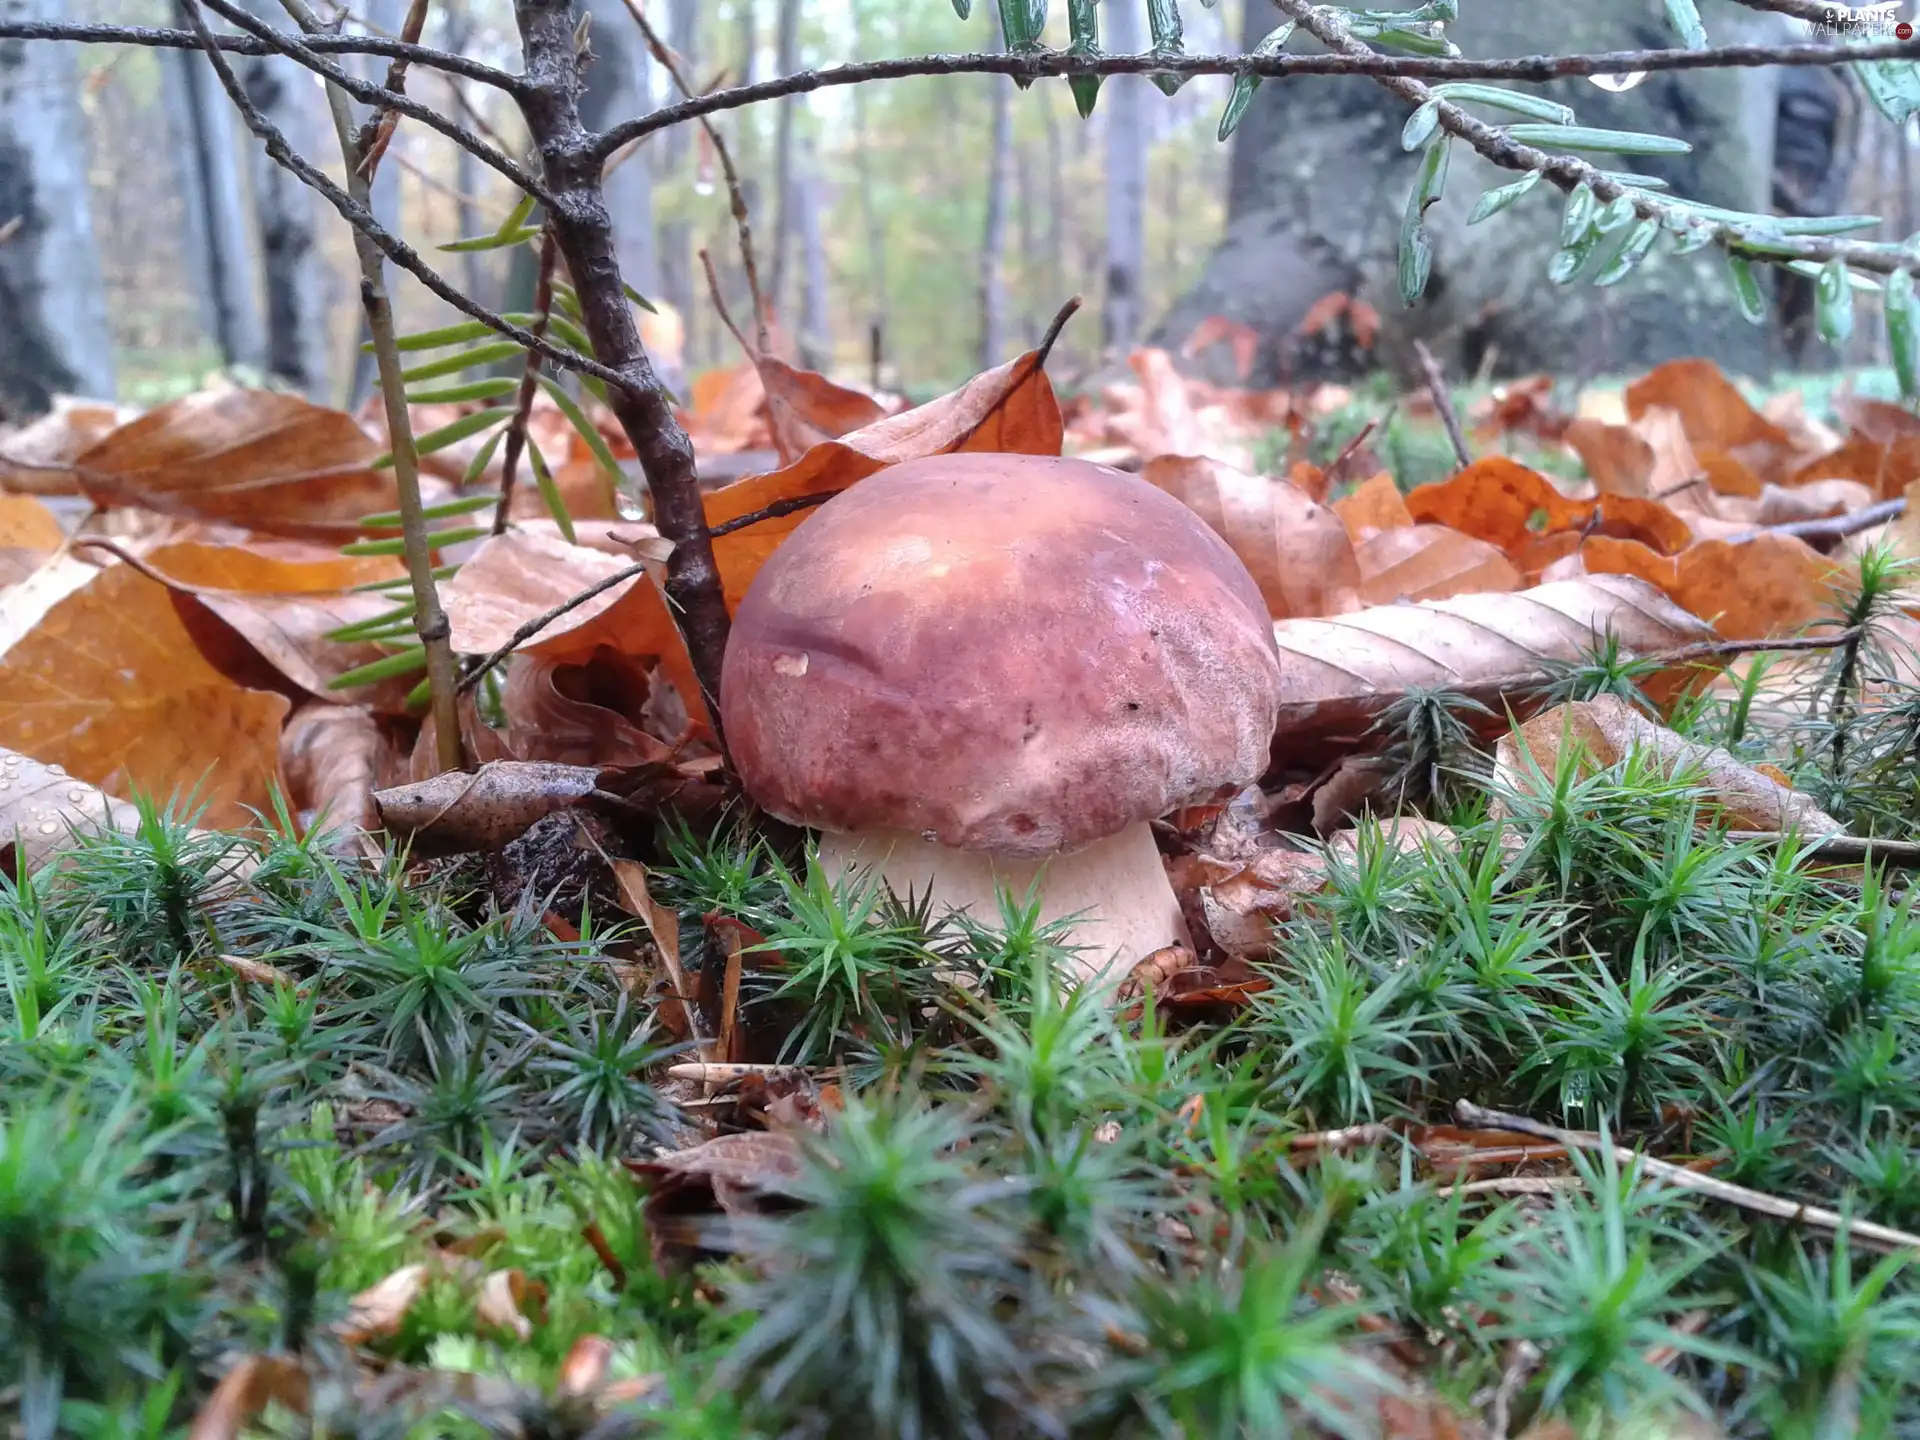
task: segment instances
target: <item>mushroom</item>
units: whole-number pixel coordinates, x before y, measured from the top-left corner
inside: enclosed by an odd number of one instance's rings
[[[875,474],[824,504],[765,562],[740,604],[723,665],[720,712],[734,766],[749,797],[775,817],[820,831],[819,860],[831,875],[872,869],[898,894],[931,895],[935,915],[965,909],[987,923],[998,915],[997,885],[1022,898],[1038,876],[1043,921],[1079,914],[1071,937],[1081,978],[1124,972],[1153,951],[1189,938],[1149,823],[1180,806],[1221,802],[1263,773],[1277,719],[1282,676],[1271,621],[1255,581],[1229,547],[1185,505],[1138,477],[1081,460],[968,452],[909,461]]]

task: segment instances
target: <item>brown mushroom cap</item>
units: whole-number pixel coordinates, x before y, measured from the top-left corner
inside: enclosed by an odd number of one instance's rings
[[[740,604],[724,663],[720,706],[730,752],[749,796],[787,822],[838,832],[884,828],[916,832],[944,846],[1031,859],[1073,851],[1179,806],[1223,797],[1261,774],[1278,716],[1280,669],[1271,621],[1256,584],[1229,547],[1186,506],[1138,477],[1083,461],[1000,454],[953,454],[900,464],[863,481],[821,507],[765,563]]]

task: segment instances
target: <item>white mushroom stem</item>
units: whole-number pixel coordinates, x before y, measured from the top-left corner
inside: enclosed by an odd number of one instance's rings
[[[934,917],[965,909],[978,922],[995,927],[1001,914],[995,886],[1008,887],[1016,901],[1023,901],[1036,876],[1041,876],[1041,923],[1078,915],[1067,941],[1078,949],[1072,964],[1081,981],[1123,979],[1140,960],[1167,945],[1192,943],[1149,824],[1142,821],[1083,850],[1044,861],[1014,860],[940,846],[908,832],[877,830],[819,836],[819,860],[827,875],[836,879],[853,870],[877,872],[899,897],[931,895]]]

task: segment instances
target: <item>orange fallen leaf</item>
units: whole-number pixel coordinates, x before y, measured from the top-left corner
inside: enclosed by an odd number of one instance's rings
[[[1382,470],[1357,486],[1347,495],[1333,502],[1333,507],[1356,545],[1378,531],[1412,526],[1415,522],[1397,485],[1390,474]]]
[[[272,1403],[279,1403],[298,1414],[305,1414],[309,1403],[309,1379],[301,1362],[293,1356],[248,1355],[229,1368],[195,1416],[188,1432],[188,1440],[240,1440]]]
[[[1631,541],[1594,537],[1581,549],[1587,572],[1637,575],[1661,587],[1673,600],[1710,623],[1723,638],[1738,640],[1778,638],[1796,633],[1814,621],[1832,613],[1835,597],[1832,584],[1836,564],[1797,538],[1776,533],[1764,533],[1746,542],[1711,540],[1694,545],[1676,557],[1661,557]]]
[[[844,387],[813,371],[801,369],[767,355],[757,360],[767,404],[768,420],[781,465],[791,464],[816,443],[840,437],[886,416],[887,410],[869,394]]]
[[[1665,363],[1626,388],[1625,401],[1629,418],[1637,418],[1655,406],[1677,411],[1687,438],[1696,447],[1707,447],[1728,453],[1764,480],[1778,478],[1780,470],[1793,462],[1793,437],[1754,408],[1737,387],[1712,362],[1702,359],[1681,359]]]
[[[1882,438],[1856,431],[1840,448],[1802,463],[1786,480],[1795,487],[1826,479],[1847,479],[1864,485],[1876,499],[1890,499],[1903,493],[1907,485],[1920,476],[1920,434],[1898,434]]]
[[[57,549],[65,540],[65,533],[56,516],[40,501],[28,495],[0,495],[0,548],[25,550],[45,554]]]
[[[1229,347],[1236,376],[1243,381],[1251,373],[1260,342],[1260,333],[1251,326],[1216,314],[1201,319],[1181,347],[1181,356],[1190,359],[1216,343],[1226,343]]]
[[[397,1269],[375,1284],[352,1297],[346,1317],[334,1329],[344,1344],[357,1345],[369,1340],[389,1337],[397,1333],[413,1305],[425,1292],[430,1276],[430,1267],[424,1263],[413,1263]]]
[[[278,735],[290,705],[284,696],[238,685],[204,658],[166,587],[120,562],[99,569],[67,557],[0,598],[0,743],[124,797],[136,788],[161,798],[194,790],[207,807],[204,823],[217,828],[240,828],[252,820],[248,807],[267,811],[270,785],[278,779]]]
[[[392,557],[355,557],[342,555],[336,547],[313,542],[206,527],[190,527],[182,537],[170,539],[161,550],[145,555],[148,565],[180,585],[246,593],[293,594],[332,592],[397,578],[406,573],[400,561]]]
[[[530,1302],[538,1303],[544,1296],[545,1286],[531,1280],[518,1268],[490,1271],[482,1281],[475,1305],[475,1318],[483,1325],[510,1332],[523,1345],[532,1339],[533,1325],[521,1308]]]
[[[1576,451],[1600,493],[1648,496],[1655,460],[1654,448],[1648,439],[1633,427],[1612,425],[1582,417],[1571,422],[1564,432],[1564,442]]]
[[[763,414],[767,395],[760,374],[750,362],[704,372],[692,381],[689,408],[680,415],[699,454],[726,454],[772,446],[772,437]]]
[[[1468,592],[1507,592],[1523,588],[1522,575],[1499,549],[1469,535],[1436,524],[1378,531],[1356,548],[1362,598],[1370,605],[1439,599]]]
[[[1506,550],[1536,534],[1535,517],[1540,517],[1547,531],[1577,527],[1592,513],[1592,505],[1569,499],[1543,475],[1507,457],[1495,455],[1480,458],[1445,481],[1419,486],[1405,497],[1407,509],[1417,522],[1443,524]]]
[[[1336,614],[1359,608],[1360,571],[1352,542],[1338,514],[1283,480],[1249,475],[1205,457],[1159,456],[1147,461],[1141,476],[1194,510],[1233,550],[1254,577],[1273,617]]]
[[[502,698],[508,748],[518,759],[587,766],[631,765],[666,761],[673,749],[670,743],[649,732],[642,723],[651,704],[653,680],[649,667],[610,647],[603,647],[579,663],[563,664],[538,656],[525,656],[509,670]]]
[[[167,515],[224,521],[268,533],[337,540],[359,535],[361,517],[397,508],[393,472],[369,468],[380,448],[347,413],[312,404],[294,395],[257,390],[204,391],[161,406],[116,430],[78,456],[74,465],[83,491],[98,504],[142,506]]]
[[[792,464],[770,474],[753,477],[708,493],[705,503],[709,525],[717,525],[761,511],[779,501],[836,492],[891,465],[929,455],[958,452],[997,452],[1056,456],[1060,453],[1063,433],[1059,407],[1036,351],[976,376],[957,391],[813,447]],[[807,517],[803,511],[766,520],[715,540],[714,548],[729,607],[736,606],[765,558]]]

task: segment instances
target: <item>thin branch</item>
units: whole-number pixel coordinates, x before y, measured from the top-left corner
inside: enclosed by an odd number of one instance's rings
[[[466,694],[473,690],[484,676],[504,662],[519,648],[566,614],[618,586],[646,573],[649,562],[638,562],[611,574],[523,624],[497,649],[469,666],[458,687],[459,693]]]
[[[756,321],[760,353],[770,353],[771,347],[765,303],[761,291],[750,223],[750,215],[740,177],[724,139],[709,117],[701,115],[700,122],[713,146],[728,189],[731,213],[735,223],[740,254]],[[655,59],[666,71],[683,96],[690,100],[696,98],[696,93],[682,71],[672,50],[663,43],[648,21],[638,0],[624,0],[626,7],[643,34]]]
[[[1848,48],[1843,57],[1830,44],[1724,46],[1700,50],[1670,49],[1483,60],[1378,54],[1367,48],[1322,55],[1090,55],[1061,51],[927,55],[862,62],[809,70],[705,94],[610,127],[597,140],[597,153],[603,157],[649,133],[707,115],[833,87],[920,76],[997,73],[1029,81],[1052,77],[1137,74],[1253,76],[1275,78],[1303,75],[1362,75],[1380,78],[1543,82],[1555,79],[1643,71],[1831,65],[1846,61],[1920,57],[1920,39]]]
[[[435,48],[377,37],[317,34],[300,41],[314,53],[379,56],[404,61],[483,83],[516,96],[524,82],[509,72]],[[105,24],[0,21],[0,39],[129,45],[146,48],[201,49],[201,44],[191,30]],[[223,53],[259,57],[287,54],[282,42],[293,37],[275,30],[272,40],[253,35],[215,34],[214,43]]]
[[[492,534],[504,534],[508,526],[519,461],[526,444],[530,416],[538,385],[540,354],[531,350],[526,353],[513,415],[503,442],[500,492],[492,523]],[[553,277],[558,254],[550,223],[543,231],[539,253],[534,302],[533,332],[544,336],[550,320],[553,297]]]
[[[355,140],[362,172],[369,180],[373,177],[397,127],[398,113],[389,105],[381,105],[368,119]],[[399,38],[408,43],[418,43],[425,26],[430,0],[412,0]],[[384,87],[397,95],[405,92],[407,61],[397,58],[390,62]]]
[[[725,299],[717,272],[709,252],[703,247],[697,252],[707,278],[711,300],[717,314],[749,360],[754,359],[756,352],[737,324]],[[763,320],[761,333],[764,340],[765,326]]]
[[[1415,108],[1433,103],[1440,129],[1464,141],[1491,163],[1515,171],[1539,171],[1563,192],[1585,183],[1602,203],[1626,197],[1638,217],[1669,225],[1703,228],[1732,249],[1753,244],[1738,225],[1701,216],[1694,202],[1656,199],[1644,191],[1630,189],[1589,163],[1519,143],[1499,127],[1485,123],[1436,95],[1432,88],[1407,72],[1371,69],[1364,72]],[[1838,50],[1830,45],[1783,47],[1729,47],[1719,50],[1648,52],[1640,57],[1620,56],[1612,71],[1691,68],[1683,65],[1648,64],[1654,57],[1672,55],[1771,56],[1751,59],[1754,64],[1834,64],[1868,58],[1914,58],[1920,55],[1920,39]],[[1842,260],[1857,269],[1885,274],[1915,267],[1920,255],[1902,245],[1795,236],[1788,247],[1770,241],[1768,251],[1752,257],[1765,262]],[[1351,35],[1343,20],[1305,0],[1274,0],[1282,11],[1335,55],[1356,63],[1383,58]],[[1578,68],[1536,77],[1613,72]],[[1749,64],[1748,58],[1725,58],[1719,64]],[[1582,62],[1596,57],[1573,57]]]
[[[1729,841],[1801,846],[1802,858],[1818,863],[1844,865],[1881,863],[1897,869],[1920,869],[1920,842],[1843,835],[1814,837],[1769,831],[1731,831],[1726,833]]]
[[[1730,537],[1730,544],[1758,538],[1763,535],[1787,535],[1810,541],[1843,539],[1899,517],[1906,511],[1905,497],[1897,497],[1847,514],[1762,527]]]
[[[404,558],[414,600],[414,626],[424,651],[437,758],[441,771],[463,770],[465,759],[457,705],[457,667],[450,644],[451,624],[441,604],[433,574],[433,557],[419,484],[419,459],[409,413],[401,358],[380,250],[363,234],[355,233],[355,250],[361,273],[359,290],[373,345],[384,406],[401,523]],[[369,207],[373,166],[362,163],[346,93],[330,83],[326,92],[352,200]],[[223,57],[210,46],[207,53],[230,97],[252,129],[261,117]],[[304,30],[318,30],[318,21],[304,0],[282,0],[283,7]],[[208,33],[199,8],[208,0],[191,0],[187,13],[197,32]]]
[[[1896,1251],[1920,1248],[1920,1236],[1863,1220],[1852,1220],[1831,1210],[1789,1201],[1655,1158],[1624,1146],[1609,1145],[1600,1138],[1547,1125],[1529,1118],[1484,1108],[1461,1099],[1454,1108],[1460,1124],[1476,1128],[1504,1130],[1556,1141],[1560,1144],[1593,1152],[1610,1152],[1623,1167],[1637,1164],[1644,1170],[1676,1188],[1684,1189],[1791,1224],[1804,1224],[1834,1232],[1845,1231],[1849,1238],[1876,1248]]]
[[[684,637],[718,749],[725,754],[719,703],[720,674],[730,623],[699,484],[693,447],[644,348],[619,270],[612,221],[601,186],[604,153],[581,119],[578,103],[581,63],[571,0],[515,0],[515,17],[522,41],[528,87],[519,104],[555,197],[547,218],[579,298],[582,324],[597,357],[620,377],[608,392],[609,405],[636,454],[650,493],[654,524],[672,547],[663,591]]]
[[[315,52],[303,39],[276,30],[230,0],[202,0],[206,7],[273,47],[273,53],[283,55],[317,74],[360,102],[414,119],[450,139],[545,205],[549,197],[539,178],[499,150],[437,110],[392,89],[365,81]]]
[[[776,500],[762,509],[739,516],[711,527],[711,535],[718,538],[766,521],[817,507],[841,493],[841,489]]]
[[[1422,340],[1414,340],[1414,347],[1427,387],[1444,427],[1460,467],[1464,468],[1473,464],[1473,457],[1468,447],[1439,363]]]

